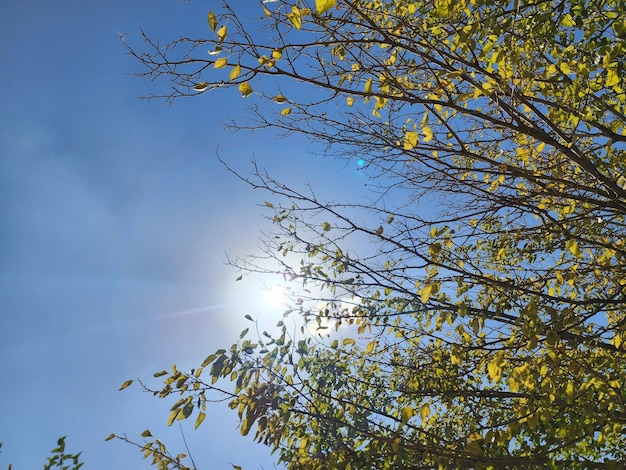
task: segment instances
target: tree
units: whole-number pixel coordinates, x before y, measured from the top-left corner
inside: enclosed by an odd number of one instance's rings
[[[57,440],[57,447],[51,450],[51,456],[47,458],[47,463],[43,465],[44,470],[52,470],[56,469],[65,470],[79,470],[84,464],[84,462],[79,462],[81,453],[73,454],[65,453],[65,435]],[[8,470],[12,470],[12,465],[9,463]],[[0,448],[2,447],[2,443],[0,441]]]
[[[196,427],[203,421],[210,397],[223,396],[241,417],[241,431],[270,446],[289,469],[514,468],[622,468],[626,463],[626,151],[626,12],[621,1],[375,0],[264,1],[258,18],[248,19],[226,3],[218,13],[208,12],[208,38],[181,38],[164,47],[144,34],[149,52],[128,48],[146,69],[140,75],[167,83],[166,91],[150,95],[172,101],[185,96],[198,97],[217,88],[234,88],[254,103],[252,124],[232,123],[236,128],[265,127],[304,134],[327,145],[339,159],[361,155],[378,194],[372,203],[332,203],[274,180],[260,169],[246,182],[269,191],[277,234],[267,240],[265,256],[239,261],[239,266],[250,271],[281,272],[299,290],[289,311],[302,325],[296,334],[280,321],[277,334],[264,332],[249,340],[246,330],[230,349],[215,351],[192,373],[161,371],[165,383],[153,392],[161,398],[180,393],[168,422],[196,416]]]

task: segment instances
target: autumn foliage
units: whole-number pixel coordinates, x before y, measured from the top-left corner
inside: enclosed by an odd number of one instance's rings
[[[375,0],[275,1],[258,5],[258,19],[229,6],[208,14],[207,37],[199,39],[182,38],[164,48],[146,36],[148,52],[129,49],[145,68],[140,74],[168,85],[153,96],[173,100],[185,96],[211,100],[210,90],[231,88],[255,104],[255,126],[301,133],[327,145],[340,158],[363,155],[365,170],[381,195],[372,203],[328,203],[259,172],[246,182],[269,191],[276,232],[265,247],[271,263],[255,257],[239,263],[245,270],[275,272],[277,267],[300,293],[288,310],[302,328],[297,334],[280,322],[276,331],[243,335],[231,348],[214,352],[189,375],[175,369],[163,372],[165,383],[154,391],[160,398],[181,393],[169,421],[190,418],[202,423],[210,396],[224,396],[241,419],[241,431],[276,450],[277,459],[291,469],[504,468],[622,468],[626,461],[626,11],[620,1]]]

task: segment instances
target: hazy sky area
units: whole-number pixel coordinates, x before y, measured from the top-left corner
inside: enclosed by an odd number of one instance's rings
[[[232,135],[219,122],[242,117],[255,98],[242,99],[236,91],[210,93],[196,99],[179,100],[173,107],[136,99],[150,91],[150,82],[127,75],[140,69],[121,44],[119,34],[128,34],[125,41],[140,48],[139,28],[164,41],[181,35],[210,34],[205,14],[219,2],[170,0],[109,1],[105,2],[22,0],[0,4],[0,262],[0,443],[0,470],[12,463],[15,470],[41,468],[59,436],[67,435],[67,451],[83,451],[84,469],[153,469],[136,448],[118,441],[103,441],[111,432],[135,438],[148,427],[174,451],[182,451],[179,426],[166,427],[171,401],[157,400],[134,385],[121,393],[118,388],[127,378],[151,378],[153,373],[177,363],[180,369],[196,368],[208,354],[237,340],[238,332],[249,325],[244,314],[273,319],[264,299],[261,281],[250,277],[235,283],[238,272],[225,264],[226,255],[246,255],[256,251],[260,230],[269,228],[262,206],[268,195],[250,189],[229,174],[216,159],[216,152],[240,171],[248,173],[252,156],[283,180],[297,187],[310,181],[320,195],[357,197],[364,186],[364,175],[357,170],[358,157],[349,164],[314,157],[299,137],[280,141],[272,131]],[[268,450],[239,435],[236,414],[223,404],[212,406],[202,427],[194,433],[193,421],[184,424],[185,434],[199,469],[231,469],[231,462],[248,470],[274,467]]]

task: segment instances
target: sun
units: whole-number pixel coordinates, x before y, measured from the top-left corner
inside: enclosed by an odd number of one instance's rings
[[[285,308],[287,303],[288,296],[287,289],[282,286],[275,286],[273,287],[267,288],[264,295],[264,299],[267,306],[275,310]]]

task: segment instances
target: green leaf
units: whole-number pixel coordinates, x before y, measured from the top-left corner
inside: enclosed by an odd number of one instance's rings
[[[182,416],[186,419],[193,413],[194,405],[190,402],[183,407],[182,412]]]

